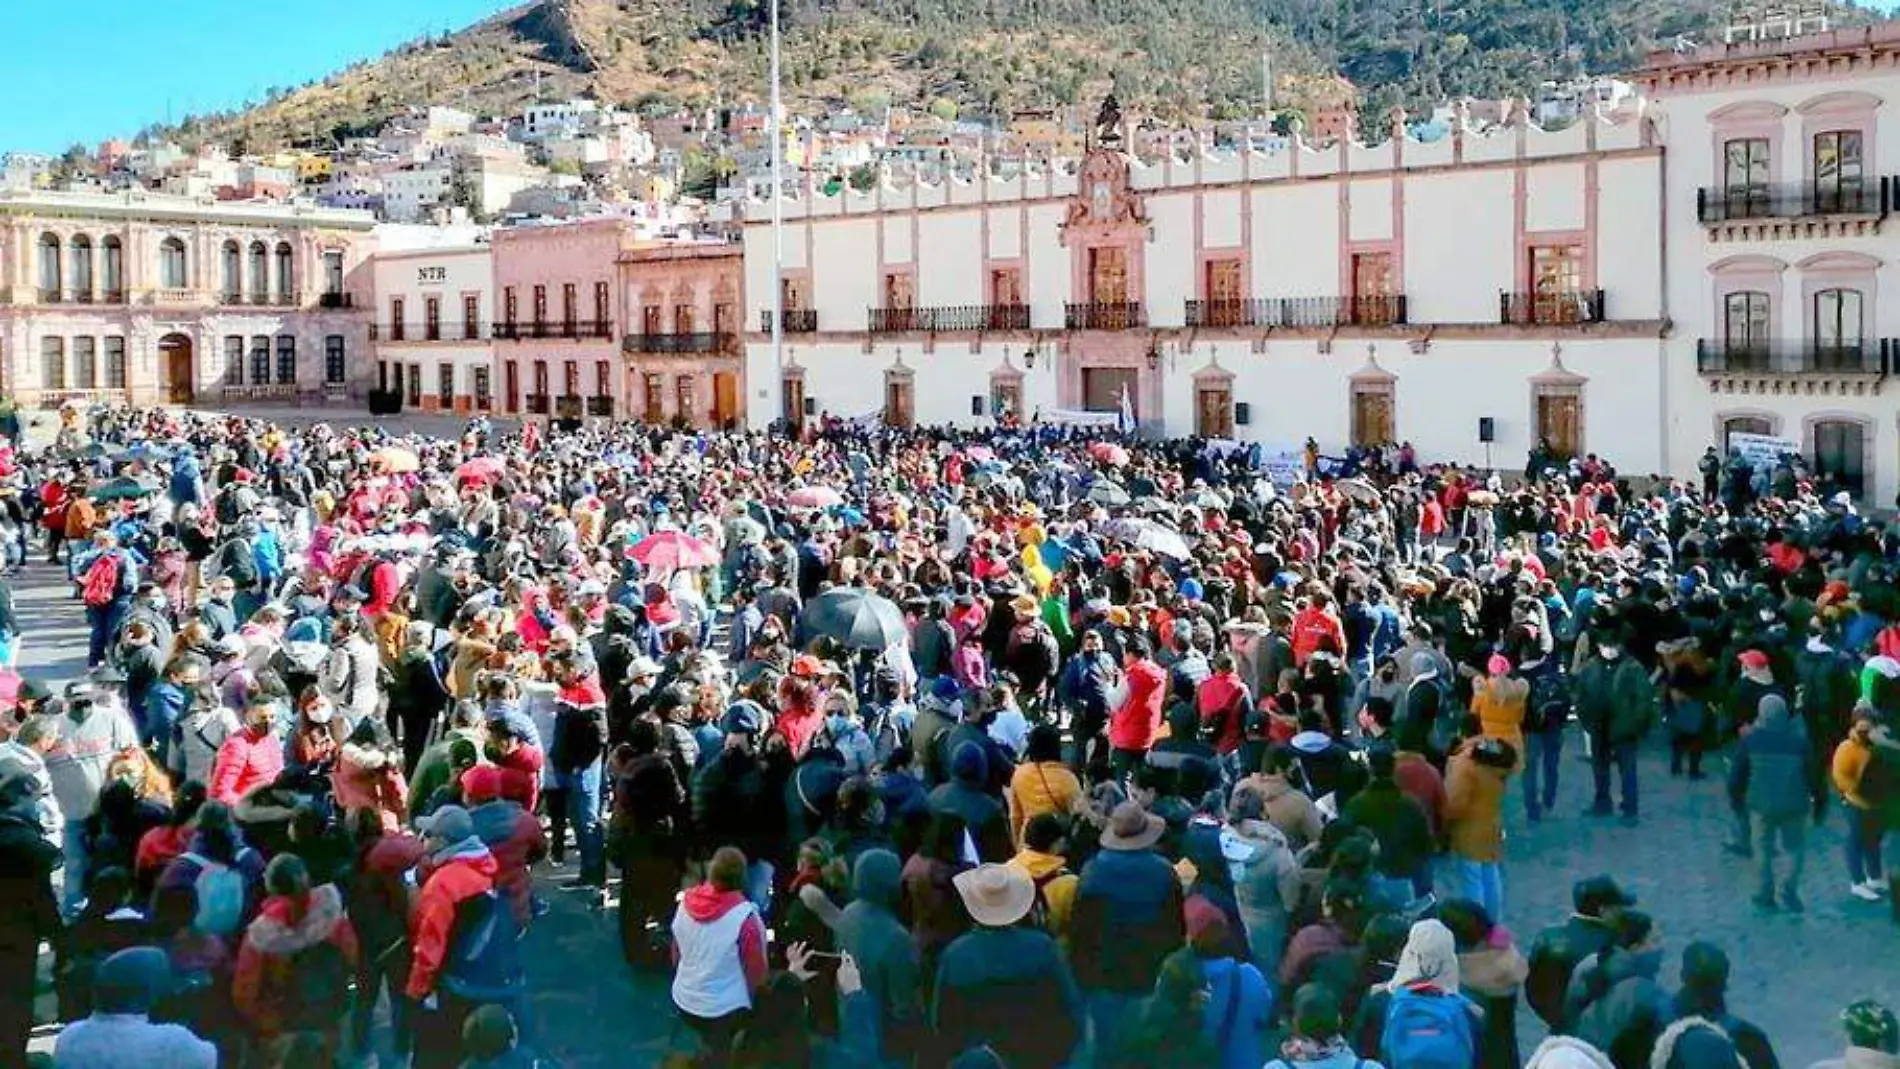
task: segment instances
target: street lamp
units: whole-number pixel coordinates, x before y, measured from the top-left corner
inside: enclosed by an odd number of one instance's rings
[[[1160,361],[1160,354],[1158,349],[1153,343],[1146,352],[1146,360],[1147,366],[1150,371],[1158,370]]]
[[[1035,363],[1036,351],[1033,346],[1025,349],[1023,355],[1024,365],[1026,370],[1033,370]]]
[[[771,344],[775,367],[784,368],[783,340],[783,208],[782,204],[783,164],[780,51],[780,0],[770,0],[770,104],[769,127],[771,134],[771,192],[774,277],[771,298]]]

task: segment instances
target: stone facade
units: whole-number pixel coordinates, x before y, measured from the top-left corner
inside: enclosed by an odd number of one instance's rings
[[[622,343],[626,369],[626,415],[652,423],[677,423],[702,428],[733,426],[743,421],[745,408],[744,362],[740,344],[744,304],[742,250],[736,243],[663,243],[631,249],[620,254],[620,290],[626,312]]]

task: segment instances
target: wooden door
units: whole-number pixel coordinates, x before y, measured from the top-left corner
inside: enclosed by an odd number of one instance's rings
[[[1354,323],[1368,325],[1382,325],[1392,323],[1396,318],[1393,297],[1392,263],[1390,254],[1383,252],[1353,254],[1352,258],[1353,278],[1353,306],[1349,320]]]
[[[1361,448],[1379,445],[1395,440],[1392,395],[1387,391],[1361,390],[1354,393],[1351,417],[1351,437],[1353,445]]]
[[[802,433],[805,417],[805,391],[803,377],[789,376],[782,380],[783,413],[782,417],[795,434]]]
[[[643,420],[649,424],[659,424],[663,422],[663,377],[655,373],[646,373],[643,378]]]
[[[1560,459],[1568,459],[1579,454],[1581,434],[1579,399],[1575,395],[1541,395],[1537,402],[1539,440],[1548,442],[1553,455]]]
[[[519,411],[520,378],[518,364],[511,361],[504,364],[504,391],[505,411],[512,413]]]
[[[185,338],[174,338],[160,344],[165,351],[168,382],[168,399],[171,404],[190,405],[194,400],[195,363],[191,343]]]
[[[677,376],[675,383],[676,403],[675,411],[676,419],[688,426],[698,426],[695,377],[689,375]]]
[[[1138,374],[1134,369],[1120,368],[1084,368],[1083,373],[1083,408],[1088,411],[1109,412],[1119,411],[1124,388],[1138,417],[1140,403],[1138,385]]]
[[[1202,388],[1197,391],[1196,432],[1199,436],[1213,438],[1226,438],[1232,436],[1232,402],[1230,389],[1224,386]]]
[[[713,379],[713,388],[714,396],[713,417],[716,427],[725,428],[736,423],[738,416],[738,391],[736,374],[729,372],[715,372]]]
[[[1210,260],[1205,266],[1204,288],[1206,303],[1205,324],[1217,327],[1238,325],[1241,321],[1242,292],[1240,262],[1234,259]]]
[[[907,429],[914,424],[914,384],[909,378],[887,380],[884,417],[887,425],[896,428]]]
[[[1090,301],[1099,304],[1123,304],[1128,300],[1126,249],[1119,245],[1094,247],[1089,252],[1090,268]]]
[[[999,382],[992,388],[992,416],[999,421],[1011,419],[1020,420],[1022,416],[1021,384],[1014,380]]]

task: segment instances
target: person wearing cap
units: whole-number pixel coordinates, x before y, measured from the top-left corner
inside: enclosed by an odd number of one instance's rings
[[[456,980],[456,968],[477,964],[463,961],[454,942],[478,937],[486,925],[474,923],[498,908],[506,916],[508,907],[495,896],[498,865],[492,853],[479,837],[467,808],[448,804],[418,823],[428,854],[417,870],[420,889],[410,921],[411,968],[403,989],[406,997],[424,1010],[417,1024],[416,1063],[422,1069],[445,1069],[456,1064],[462,1023],[478,1004]],[[508,924],[508,937],[513,938],[514,925]]]
[[[47,711],[58,728],[43,755],[48,780],[64,819],[62,842],[64,874],[61,900],[62,912],[69,917],[75,915],[83,901],[88,858],[86,822],[96,813],[113,756],[138,747],[138,738],[133,723],[117,700],[116,689],[103,689],[90,682],[81,681],[68,685],[61,712]]]
[[[1182,944],[1185,934],[1182,884],[1173,866],[1155,850],[1167,828],[1166,822],[1131,800],[1115,806],[1100,837],[1100,851],[1082,868],[1071,925],[1071,957],[1079,983],[1088,994],[1091,1014],[1100,1034],[1137,998],[1147,993],[1163,959]]]
[[[1658,980],[1663,960],[1662,940],[1649,915],[1634,909],[1617,913],[1612,942],[1603,952],[1578,966],[1565,997],[1566,1029],[1610,1056],[1617,1069],[1644,1069],[1649,1066],[1656,1042],[1673,1018],[1673,1002]]]
[[[99,965],[93,976],[93,1010],[89,1017],[66,1025],[55,1042],[51,1063],[59,1069],[217,1069],[218,1049],[178,1023],[153,1023],[148,1015],[169,992],[172,971],[164,951],[145,945],[116,952]],[[26,1032],[22,1028],[17,1055],[8,1034],[5,1055],[8,1065],[26,1065]],[[19,987],[30,999],[33,985],[29,982]],[[30,1015],[23,1025],[31,1027]]]
[[[1615,913],[1634,905],[1636,900],[1606,874],[1579,880],[1573,887],[1573,912],[1569,919],[1538,932],[1529,955],[1530,972],[1525,985],[1526,1002],[1550,1028],[1557,1031],[1568,1026],[1563,1003],[1571,979],[1578,966],[1610,945],[1615,935]]]
[[[773,859],[783,847],[787,820],[784,798],[790,770],[784,762],[766,760],[761,754],[761,737],[766,728],[764,712],[756,702],[739,701],[727,709],[720,726],[724,736],[723,748],[694,775],[690,786],[694,831],[703,857],[720,847],[735,846],[746,860],[746,889],[755,907],[769,916],[775,866]]]
[[[1824,1060],[1813,1064],[1809,1069],[1900,1069],[1900,1020],[1890,1008],[1873,999],[1861,999],[1843,1008],[1839,1018],[1846,1036],[1847,1045],[1842,1057]]]
[[[1810,817],[1818,824],[1824,815],[1825,794],[1819,761],[1804,724],[1790,715],[1787,700],[1770,691],[1760,698],[1760,708],[1754,722],[1738,744],[1731,764],[1729,786],[1731,804],[1739,804],[1750,814],[1760,854],[1755,905],[1764,910],[1776,909],[1777,878],[1775,859],[1778,846],[1790,855],[1790,870],[1780,886],[1780,907],[1798,913],[1804,909],[1799,889],[1805,858],[1807,823]]]
[[[1012,1066],[1051,1066],[1069,1063],[1085,1034],[1086,1009],[1075,977],[1050,934],[1025,922],[1037,900],[1035,884],[1025,872],[1011,865],[987,863],[957,874],[952,883],[975,927],[956,938],[941,952],[929,1018],[935,1033],[933,1065],[946,1062],[973,1048],[989,1046],[1003,1063]],[[1142,974],[1144,990],[1155,970]]]

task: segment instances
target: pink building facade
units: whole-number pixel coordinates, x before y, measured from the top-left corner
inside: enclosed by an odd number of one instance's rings
[[[229,204],[136,191],[112,193],[0,192],[0,391],[25,407],[54,406],[68,400],[192,405],[249,402],[344,404],[361,397],[368,385],[368,269],[374,222],[369,214],[289,205]]]
[[[670,243],[630,249],[620,254],[620,291],[626,313],[624,341],[626,415],[650,423],[712,428],[733,427],[744,418],[744,363],[739,344],[744,303],[742,247],[732,243]]]
[[[502,414],[561,419],[616,416],[622,410],[617,394],[619,350],[616,328],[622,321],[617,296],[617,259],[632,239],[628,223],[622,219],[598,218],[573,222],[498,230],[491,239],[495,292],[499,294],[494,323],[494,358],[500,375],[499,410]]]

